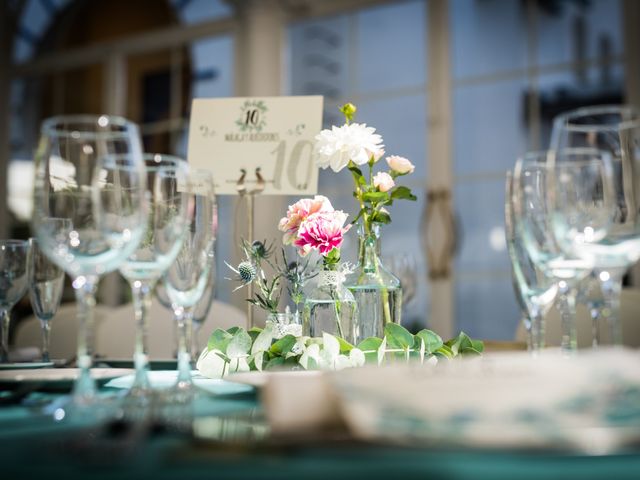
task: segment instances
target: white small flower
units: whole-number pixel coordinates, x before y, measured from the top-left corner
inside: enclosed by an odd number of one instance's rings
[[[324,169],[331,167],[333,171],[338,172],[344,168],[351,160],[358,165],[366,164],[373,156],[379,158],[381,150],[383,149],[382,138],[379,134],[375,134],[375,128],[366,126],[366,124],[351,123],[338,127],[334,126],[330,129],[323,130],[315,137],[316,141],[314,152],[318,166]]]
[[[390,168],[397,173],[402,175],[406,174],[411,173],[415,170],[415,166],[407,159],[403,157],[395,155],[387,156],[386,160]]]
[[[381,192],[386,192],[392,189],[395,185],[393,178],[388,173],[384,172],[378,172],[373,178],[373,183],[376,188]]]

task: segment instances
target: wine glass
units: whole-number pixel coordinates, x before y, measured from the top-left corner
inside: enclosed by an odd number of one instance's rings
[[[558,116],[554,121],[551,144],[551,149],[557,150],[569,147],[582,147],[595,148],[608,152],[611,157],[613,175],[612,179],[615,198],[616,214],[611,227],[605,236],[583,239],[582,250],[593,257],[595,266],[594,273],[600,284],[603,302],[589,305],[595,323],[602,316],[608,324],[612,343],[619,346],[622,342],[622,333],[618,317],[619,309],[619,300],[623,277],[628,268],[640,259],[640,114],[633,108],[626,106],[599,106],[578,109]],[[599,340],[594,337],[594,345]]]
[[[186,237],[176,258],[163,276],[165,289],[170,300],[178,326],[178,378],[174,390],[188,393],[192,390],[191,369],[191,348],[190,339],[194,309],[202,297],[210,277],[210,271],[213,267],[214,246],[217,223],[216,204],[213,192],[213,181],[210,172],[196,170],[191,172],[189,176],[188,194],[189,198],[187,215],[188,223]]]
[[[47,257],[40,247],[36,238],[29,238],[28,272],[30,301],[34,314],[41,324],[42,336],[42,362],[50,362],[49,352],[51,321],[59,308],[64,286],[64,271]],[[70,228],[70,219],[51,219],[52,222],[59,222],[62,228]]]
[[[197,358],[200,354],[200,345],[198,339],[199,332],[207,318],[212,306],[215,294],[216,276],[215,268],[211,267],[210,271],[204,291],[200,299],[196,304],[193,310],[192,321],[192,358]]]
[[[548,152],[531,152],[518,159],[515,166],[513,182],[513,210],[518,223],[518,232],[522,237],[522,241],[526,251],[534,265],[556,282],[558,289],[558,306],[560,311],[562,332],[561,350],[566,354],[574,353],[577,348],[575,317],[576,299],[578,283],[590,273],[592,266],[584,259],[561,250],[551,228],[550,207],[548,197],[548,177],[554,174],[548,170],[547,160]]]
[[[29,245],[27,241],[19,240],[0,240],[0,317],[1,341],[0,362],[5,363],[9,361],[9,337],[10,317],[11,311],[15,304],[21,299],[28,289],[28,273],[27,260]]]
[[[95,400],[95,385],[90,372],[92,360],[89,342],[93,334],[93,310],[97,283],[100,276],[117,269],[123,261],[135,251],[145,232],[147,214],[146,189],[146,178],[138,129],[136,125],[120,117],[80,115],[52,117],[42,123],[40,142],[35,157],[34,206],[32,229],[40,247],[50,259],[70,275],[76,296],[79,328],[77,352],[77,364],[80,370],[74,385],[73,404],[77,407],[92,405]],[[58,221],[66,218],[69,223]]]
[[[523,320],[527,333],[527,348],[533,354],[537,354],[545,345],[545,335],[544,316],[553,304],[557,293],[557,285],[552,278],[546,275],[533,264],[524,246],[520,232],[522,227],[518,217],[514,214],[513,201],[513,174],[509,170],[506,175],[505,194],[505,231],[507,247],[512,267],[512,279],[515,293],[523,315]]]
[[[186,182],[188,171],[188,164],[179,158],[166,155],[146,154],[144,158],[146,174],[147,196],[149,205],[145,236],[137,248],[122,264],[119,270],[123,276],[131,285],[136,326],[134,357],[135,375],[133,384],[128,393],[128,400],[138,399],[134,404],[144,407],[147,402],[149,383],[147,372],[148,366],[147,327],[153,289],[158,280],[175,259],[180,249],[186,231],[187,223],[186,219],[188,196],[186,192],[179,191],[179,187]]]

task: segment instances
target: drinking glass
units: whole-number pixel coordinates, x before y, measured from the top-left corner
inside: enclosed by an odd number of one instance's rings
[[[15,304],[21,299],[28,289],[28,273],[27,260],[29,245],[27,241],[19,240],[0,240],[0,319],[1,339],[0,362],[5,363],[9,361],[9,337],[10,317],[11,311]]]
[[[187,223],[186,219],[188,194],[178,188],[186,183],[188,171],[188,166],[186,162],[176,157],[156,154],[148,154],[144,156],[146,174],[147,198],[149,203],[148,216],[146,223],[146,233],[138,247],[120,266],[120,272],[131,285],[136,329],[134,356],[135,374],[134,382],[128,394],[129,399],[138,399],[141,406],[147,405],[149,382],[147,373],[148,363],[147,327],[153,289],[158,280],[175,259],[180,249],[186,230]]]
[[[73,404],[78,407],[93,404],[95,399],[95,385],[90,373],[91,359],[90,341],[93,335],[93,310],[97,283],[100,276],[115,270],[135,251],[145,232],[147,214],[146,189],[146,178],[138,129],[136,125],[120,117],[82,115],[53,117],[43,122],[40,141],[35,157],[34,204],[32,229],[40,247],[50,259],[69,274],[76,294],[79,330],[77,352],[77,364],[80,370],[74,385]],[[60,217],[69,222],[59,222]]]
[[[552,278],[544,274],[531,260],[524,246],[520,232],[522,228],[520,220],[514,213],[513,202],[513,174],[509,170],[506,175],[505,194],[505,231],[507,247],[512,267],[512,279],[515,293],[523,315],[523,322],[527,332],[527,348],[533,354],[537,354],[545,345],[545,333],[544,316],[553,304],[557,293],[557,284]]]
[[[51,321],[59,308],[64,286],[64,271],[44,254],[35,238],[29,238],[28,272],[30,301],[34,314],[40,323],[42,332],[42,362],[50,362],[49,352]],[[62,223],[62,229],[66,223],[69,227],[69,219],[50,219]]]
[[[513,182],[513,210],[519,226],[518,232],[521,236],[524,247],[534,265],[556,282],[558,289],[558,307],[560,311],[562,332],[561,350],[566,354],[574,353],[577,348],[577,342],[575,320],[575,307],[578,283],[590,273],[592,266],[584,259],[566,252],[561,249],[552,232],[548,194],[548,177],[553,174],[548,170],[547,162],[548,152],[531,152],[518,159],[515,166]]]
[[[583,239],[582,246],[584,251],[593,257],[595,265],[594,273],[600,284],[603,301],[599,304],[589,305],[595,323],[600,318],[604,319],[608,325],[612,343],[619,346],[622,342],[622,334],[619,319],[619,300],[623,277],[628,268],[640,259],[640,116],[635,109],[625,106],[598,106],[578,109],[558,116],[554,121],[551,144],[551,150],[558,150],[569,147],[580,147],[595,148],[608,152],[611,156],[616,214],[611,227],[604,236]]]
[[[211,267],[206,285],[202,296],[193,309],[192,322],[192,341],[191,345],[192,351],[192,358],[198,358],[201,352],[198,337],[199,332],[207,318],[212,306],[215,294],[215,283],[216,278],[215,273],[215,268]]]
[[[215,235],[217,224],[216,204],[213,192],[213,182],[210,172],[194,171],[189,174],[187,221],[188,225],[185,239],[176,258],[163,276],[165,289],[170,300],[178,326],[178,377],[174,390],[186,392],[192,391],[191,368],[191,348],[190,339],[194,309],[205,291],[213,264]]]

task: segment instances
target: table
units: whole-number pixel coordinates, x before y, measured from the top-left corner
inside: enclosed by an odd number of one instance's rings
[[[39,414],[34,406],[58,399],[60,395],[35,392],[26,397],[27,404],[0,406],[0,470],[3,479],[54,478],[184,479],[189,478],[226,479],[298,478],[311,479],[350,478],[434,478],[514,480],[553,478],[589,480],[606,478],[625,479],[640,479],[640,456],[636,452],[600,457],[590,457],[552,452],[519,452],[404,448],[356,442],[341,434],[332,434],[317,438],[271,438],[264,420],[260,399],[256,393],[214,396],[208,393],[198,392],[195,403],[196,435],[149,431],[133,433],[114,424],[108,429],[97,425],[73,426]],[[207,433],[211,426],[217,427],[217,434]],[[101,394],[113,394],[103,387]]]

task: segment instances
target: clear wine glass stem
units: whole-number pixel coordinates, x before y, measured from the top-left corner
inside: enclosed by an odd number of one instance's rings
[[[538,307],[534,307],[530,313],[531,322],[530,339],[530,350],[534,355],[539,353],[545,346],[545,330],[544,319],[542,313]]]
[[[175,311],[178,328],[178,375],[177,386],[180,388],[188,388],[192,385],[191,372],[191,357],[190,350],[191,346],[190,337],[192,325],[193,308],[179,308]]]
[[[566,354],[573,354],[577,349],[576,318],[576,298],[577,292],[575,287],[568,282],[563,280],[558,283],[558,298],[561,321],[561,329],[562,333],[561,348],[562,352]]]
[[[50,360],[49,348],[50,342],[50,333],[51,327],[50,320],[40,320],[41,325],[42,337],[42,362],[49,362]]]
[[[134,364],[136,372],[133,387],[136,388],[146,389],[150,387],[147,371],[148,371],[148,313],[151,309],[152,293],[155,282],[136,280],[132,282],[132,292],[136,330],[134,357]]]
[[[594,300],[588,302],[587,305],[591,319],[592,323],[592,348],[597,348],[600,343],[599,332],[599,327],[600,313],[603,307],[603,303],[599,301]]]
[[[95,396],[96,390],[95,383],[91,376],[90,370],[92,363],[92,354],[90,349],[93,339],[93,330],[94,322],[93,313],[96,302],[95,295],[98,278],[94,276],[77,276],[72,283],[75,292],[77,303],[78,333],[77,356],[77,364],[80,370],[74,385],[73,395],[75,404],[84,404],[92,401]]]
[[[605,321],[610,333],[610,340],[613,345],[618,346],[622,345],[622,331],[619,317],[620,303],[620,298],[622,287],[622,280],[625,270],[610,270],[606,272],[600,272],[598,276],[600,280],[603,297],[603,307],[600,312],[601,316]]]
[[[8,309],[0,310],[1,349],[0,352],[0,362],[5,363],[9,361],[9,338],[10,316],[10,312]]]

